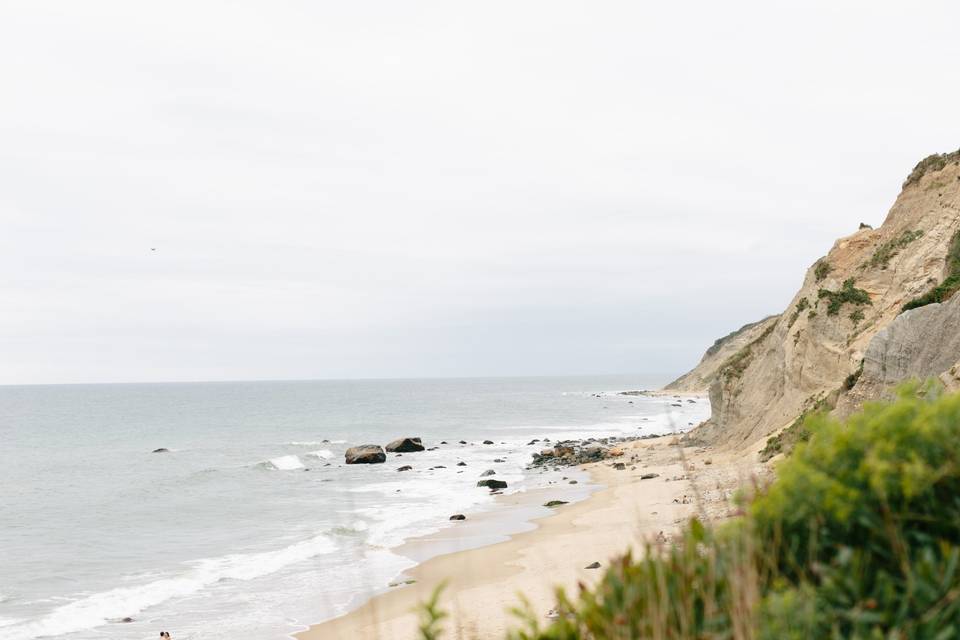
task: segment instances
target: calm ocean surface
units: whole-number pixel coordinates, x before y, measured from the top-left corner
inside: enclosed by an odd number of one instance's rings
[[[491,467],[510,484],[509,492],[530,490],[557,481],[556,475],[525,472],[533,450],[529,439],[663,433],[706,418],[710,408],[704,400],[675,409],[667,399],[617,397],[616,391],[657,387],[667,378],[619,377],[213,383],[0,387],[0,639],[15,640],[54,637],[70,640],[156,638],[160,630],[171,630],[174,638],[272,640],[339,613],[387,585],[415,562],[396,551],[405,540],[450,526],[448,515],[497,510],[495,499],[475,485],[480,472]],[[400,436],[421,436],[427,447],[449,442],[436,451],[393,456],[383,465],[342,465],[347,445],[388,442]],[[564,489],[572,499],[585,498],[588,490],[582,484]],[[414,466],[413,472],[396,473],[401,463]],[[160,446],[171,452],[152,454]]]

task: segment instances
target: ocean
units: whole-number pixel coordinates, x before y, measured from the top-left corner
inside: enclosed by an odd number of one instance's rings
[[[547,488],[567,500],[582,500],[594,489],[584,473],[566,468],[562,475],[582,480],[575,485],[560,481],[559,472],[526,471],[537,440],[667,433],[684,430],[709,416],[707,400],[675,407],[669,398],[619,396],[618,391],[657,387],[667,377],[607,376],[595,377],[9,386],[0,388],[0,639],[25,640],[48,637],[69,640],[155,639],[163,629],[177,639],[281,640],[310,624],[341,614],[400,578],[419,560],[402,553],[405,541],[463,524],[449,522],[450,514],[486,515],[486,526],[469,539],[470,546],[492,543],[532,526],[528,519],[548,513],[543,507],[497,519],[498,499],[476,485],[479,474],[489,468],[509,484],[508,493]],[[344,465],[344,450],[351,445],[386,442],[413,435],[437,450],[389,456],[381,465]],[[414,470],[398,474],[397,468],[408,463]]]

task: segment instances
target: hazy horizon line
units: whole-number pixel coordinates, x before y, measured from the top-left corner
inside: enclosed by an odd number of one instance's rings
[[[307,378],[255,378],[136,381],[53,382],[0,383],[0,388],[9,387],[76,386],[112,386],[125,385],[136,386],[159,385],[215,384],[258,383],[299,383],[322,382],[374,382],[472,380],[520,380],[542,378],[605,378],[639,376],[662,376],[666,378],[677,377],[679,373],[655,372],[629,372],[625,373],[527,374],[497,375],[429,376],[394,376]]]

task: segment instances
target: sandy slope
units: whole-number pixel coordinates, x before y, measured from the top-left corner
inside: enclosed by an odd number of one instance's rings
[[[768,471],[755,462],[759,443],[740,454],[710,452],[692,447],[680,448],[672,436],[633,443],[624,457],[626,470],[613,470],[611,460],[585,466],[595,481],[606,486],[584,502],[559,508],[555,514],[540,521],[538,529],[512,537],[508,542],[431,559],[409,572],[416,584],[386,592],[348,615],[314,627],[296,636],[302,640],[342,638],[403,640],[415,638],[417,618],[411,611],[443,581],[449,582],[442,603],[450,615],[447,637],[475,639],[500,638],[513,621],[505,611],[518,603],[517,593],[523,593],[539,616],[545,616],[553,605],[555,584],[572,590],[579,581],[588,583],[600,577],[603,571],[584,568],[596,560],[604,565],[643,538],[668,537],[699,509],[712,518],[724,516],[732,511],[729,499],[741,483]],[[640,480],[641,473],[659,473],[657,478]],[[517,500],[523,497],[510,496],[505,500]]]

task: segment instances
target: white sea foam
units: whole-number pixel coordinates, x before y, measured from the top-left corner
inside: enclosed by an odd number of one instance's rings
[[[326,444],[331,444],[328,440],[326,441],[292,441],[285,444],[292,446],[320,446]]]
[[[0,616],[0,628],[11,626],[18,623],[22,622],[22,619],[11,618],[7,618]]]
[[[3,640],[31,640],[42,637],[60,635],[98,627],[105,624],[110,620],[134,615],[173,598],[192,594],[226,579],[247,581],[273,573],[289,565],[332,552],[337,548],[332,539],[323,534],[277,550],[248,554],[236,554],[195,561],[191,568],[176,576],[167,577],[134,587],[117,588],[82,598],[56,608],[41,618],[24,623],[14,623],[4,629]]]
[[[295,470],[305,468],[299,457],[295,455],[286,455],[270,459],[263,464],[269,468],[277,470]]]
[[[332,458],[334,454],[328,449],[320,449],[322,450],[312,451],[305,454],[306,456],[318,458],[323,460],[327,460]]]

